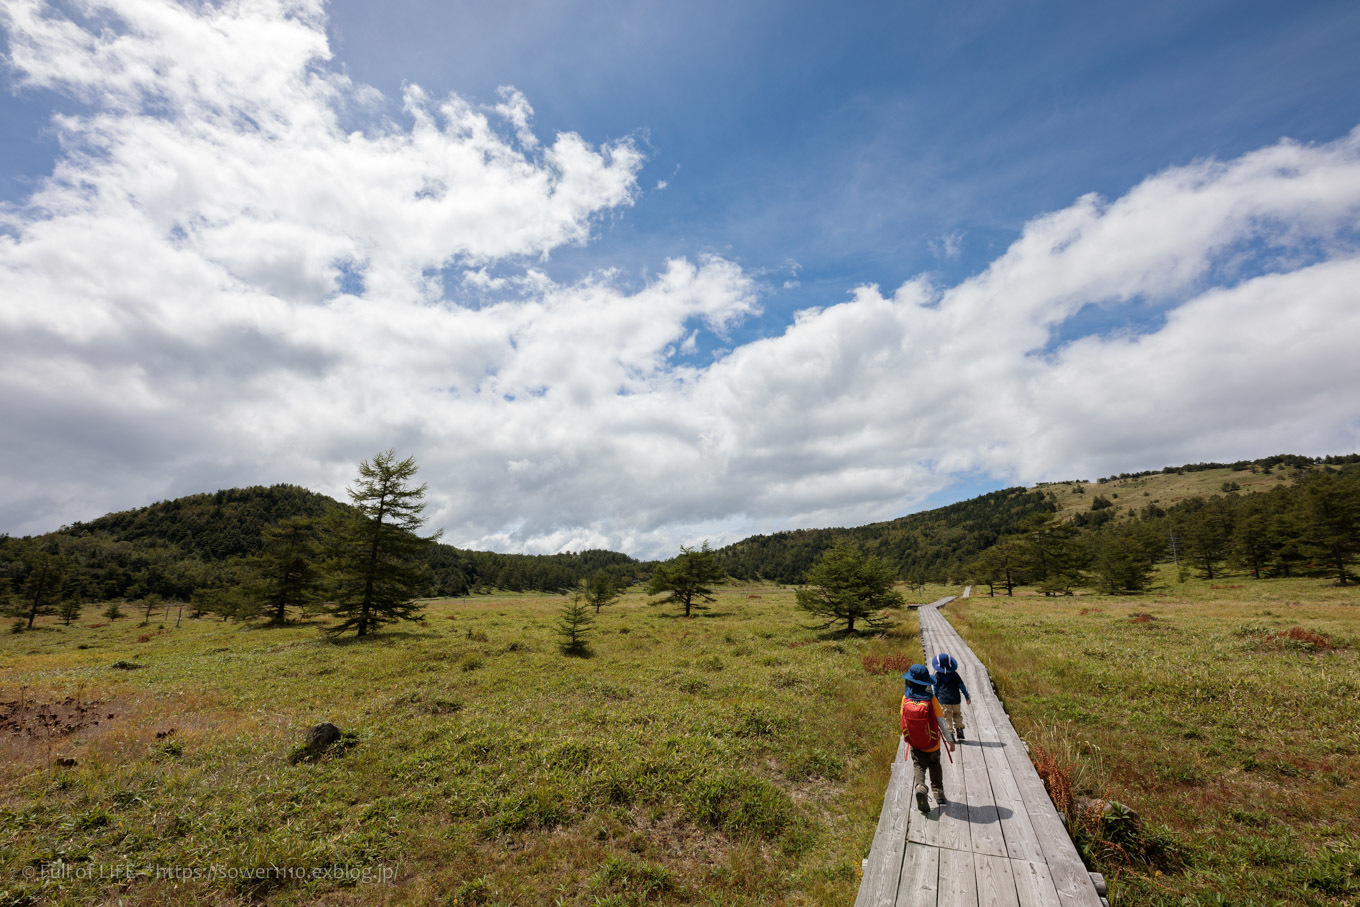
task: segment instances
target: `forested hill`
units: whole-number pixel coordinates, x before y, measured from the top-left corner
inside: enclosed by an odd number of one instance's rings
[[[719,561],[731,576],[741,579],[763,579],[784,583],[799,583],[824,550],[843,537],[856,541],[862,549],[899,568],[902,576],[909,580],[961,575],[964,566],[1006,534],[1015,532],[1023,520],[1033,514],[1054,512],[1056,507],[1047,493],[1016,486],[932,510],[860,527],[798,530],[755,536],[718,550]]]
[[[343,505],[329,497],[295,485],[279,484],[205,493],[159,502],[137,509],[109,514],[86,523],[76,523],[55,533],[75,538],[101,536],[113,541],[175,547],[184,555],[210,561],[258,554],[262,545],[262,532],[268,526],[289,518],[302,516],[320,518]]]
[[[1013,487],[932,510],[860,527],[796,530],[752,537],[718,550],[719,560],[730,575],[742,579],[763,579],[784,583],[800,583],[817,558],[838,539],[852,539],[866,552],[885,559],[906,581],[958,581],[970,575],[979,555],[1003,539],[1026,531],[1037,514],[1050,514],[1079,531],[1162,517],[1172,508],[1193,509],[1199,502],[1223,495],[1237,496],[1288,488],[1313,476],[1360,466],[1360,454],[1319,457],[1283,454],[1252,460],[1198,463],[1086,480],[1046,483],[1031,489]]]
[[[294,517],[320,518],[349,506],[296,485],[283,484],[224,490],[182,497],[76,524],[24,542],[0,538],[0,573],[9,564],[15,575],[7,577],[15,588],[23,581],[22,555],[16,548],[33,546],[61,556],[80,587],[78,595],[96,599],[136,598],[151,594],[183,600],[200,590],[226,587],[238,582],[250,569],[250,559],[262,553],[264,528]],[[562,591],[601,569],[613,572],[628,580],[645,577],[651,567],[619,552],[590,551],[552,555],[527,555],[461,550],[445,544],[430,544],[428,595],[461,595],[492,589],[519,591]]]

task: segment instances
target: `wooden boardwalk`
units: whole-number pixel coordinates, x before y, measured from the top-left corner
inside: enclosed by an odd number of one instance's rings
[[[882,810],[855,907],[906,907],[910,905],[988,907],[1102,907],[1102,900],[992,686],[987,671],[937,609],[953,600],[952,596],[919,608],[925,663],[942,651],[956,658],[973,703],[964,707],[965,736],[943,768],[947,803],[924,814],[915,806],[911,766],[904,743],[899,744]]]

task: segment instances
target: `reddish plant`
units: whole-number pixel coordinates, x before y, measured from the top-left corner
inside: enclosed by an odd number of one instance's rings
[[[901,654],[894,654],[890,655],[866,656],[861,660],[867,673],[875,675],[900,674],[904,672],[915,662],[910,656]]]
[[[1297,626],[1269,635],[1266,639],[1283,643],[1293,643],[1301,647],[1316,651],[1328,651],[1335,648],[1334,644],[1323,634]]]

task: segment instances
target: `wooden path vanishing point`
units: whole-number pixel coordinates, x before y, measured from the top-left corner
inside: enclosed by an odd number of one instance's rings
[[[855,907],[963,907],[1102,907],[1104,882],[1087,871],[994,690],[985,668],[937,609],[953,596],[919,607],[925,663],[942,651],[956,658],[973,703],[964,706],[965,740],[959,741],[951,762],[942,752],[946,803],[924,814],[915,806],[912,768],[905,743],[900,742]]]

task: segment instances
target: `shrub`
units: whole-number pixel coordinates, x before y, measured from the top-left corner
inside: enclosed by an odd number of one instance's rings
[[[794,817],[794,804],[786,793],[768,781],[741,774],[727,774],[716,777],[701,779],[691,788],[688,799],[695,818],[700,824],[734,835],[752,835],[768,839],[776,838],[789,826]]]

